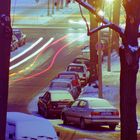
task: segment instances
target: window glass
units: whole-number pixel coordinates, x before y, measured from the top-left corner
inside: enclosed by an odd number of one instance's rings
[[[51,83],[50,87],[55,88],[70,88],[70,84],[69,83],[61,82],[55,82]]]
[[[85,107],[87,104],[87,102],[85,101],[80,101],[79,106],[80,107]]]
[[[84,72],[84,68],[81,66],[69,66],[68,69],[70,71],[83,72]]]
[[[78,106],[79,100],[75,101],[72,105],[72,107],[74,107]]]
[[[90,100],[89,103],[89,107],[111,107],[112,106],[108,101],[104,100]]]
[[[51,101],[58,101],[69,100],[73,100],[73,98],[71,94],[69,93],[52,93],[51,96]]]
[[[63,74],[59,75],[59,78],[66,78],[71,79],[75,79],[75,76],[73,75],[61,75]]]

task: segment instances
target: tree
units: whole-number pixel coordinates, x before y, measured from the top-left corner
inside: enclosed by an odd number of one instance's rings
[[[6,122],[7,104],[8,96],[8,89],[9,73],[9,69],[10,51],[11,37],[12,35],[10,23],[10,0],[5,0],[0,6],[0,108],[0,140],[5,140],[5,136]]]
[[[89,31],[88,34],[90,35],[104,28],[110,27],[108,28],[110,28],[118,33],[122,40],[122,46],[119,51],[120,53],[120,62],[121,66],[120,75],[120,102],[121,122],[121,140],[137,140],[137,128],[136,107],[136,101],[137,103],[136,94],[136,88],[137,74],[139,67],[139,55],[140,50],[138,46],[138,37],[140,37],[139,29],[140,21],[140,11],[139,7],[140,3],[140,0],[123,0],[123,4],[126,14],[126,24],[125,29],[123,29],[117,25],[112,23],[103,17],[99,15],[96,8],[85,1],[80,0],[76,0],[78,3],[87,9],[93,14],[95,15],[97,19],[103,23],[103,25]]]

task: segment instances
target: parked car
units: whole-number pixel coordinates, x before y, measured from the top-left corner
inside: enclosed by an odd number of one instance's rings
[[[85,98],[80,98],[75,101],[74,102],[71,106],[67,107],[62,110],[62,119],[64,124],[72,123],[77,124],[79,124],[81,129],[85,129],[86,127],[86,125],[109,125],[109,126],[111,130],[115,130],[116,126],[119,122],[120,120],[119,113],[118,109],[111,105],[107,100],[99,98],[95,98],[87,97]]]
[[[72,79],[64,79],[56,78],[52,80],[48,88],[50,90],[60,90],[58,89],[64,90],[68,90],[70,92],[74,99],[75,99],[79,96],[80,92],[78,91],[77,87],[73,86],[72,81]]]
[[[81,87],[80,78],[77,72],[71,71],[66,71],[58,73],[57,78],[66,79],[71,79],[72,80],[72,84],[73,86],[77,87],[78,91],[81,92]]]
[[[99,90],[96,84],[97,83],[93,84],[88,84],[84,87],[83,88],[78,98],[85,97],[98,97],[98,90]]]
[[[85,64],[87,67],[89,71],[90,69],[90,60],[86,58],[82,57],[78,57],[74,59],[72,63]]]
[[[14,35],[12,35],[11,47],[11,51],[12,51],[16,50],[19,46],[17,37]]]
[[[13,34],[17,37],[19,44],[19,46],[21,46],[25,44],[26,42],[26,35],[22,33],[22,31],[21,30],[17,28],[13,28]]]
[[[6,131],[6,140],[25,140],[30,139],[35,140],[44,139],[42,138],[49,140],[58,140],[58,137],[54,128],[50,122],[46,119],[39,117],[28,114],[23,113],[19,112],[7,112],[7,116]]]
[[[39,97],[38,106],[38,113],[44,115],[44,117],[52,117],[57,116],[55,117],[60,117],[60,116],[62,109],[74,101],[74,99],[69,91],[65,90],[48,90],[43,96]]]
[[[88,69],[85,64],[82,64],[70,63],[67,68],[66,70],[69,71],[74,71],[78,73],[80,78],[81,84],[82,85],[86,85],[87,81],[88,82],[90,74],[88,70]]]

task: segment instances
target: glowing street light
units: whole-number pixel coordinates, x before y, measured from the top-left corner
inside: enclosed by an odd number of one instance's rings
[[[100,10],[97,12],[99,16],[104,17],[105,13],[101,10]]]

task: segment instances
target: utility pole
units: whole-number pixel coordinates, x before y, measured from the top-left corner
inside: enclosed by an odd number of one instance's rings
[[[102,49],[101,38],[100,31],[98,31],[98,43],[97,47],[98,57],[98,74],[99,88],[98,86],[99,90],[98,88],[99,92],[98,90],[98,96],[99,98],[103,98],[102,91],[102,57],[103,53]]]
[[[1,1],[0,8],[0,108],[0,140],[5,140],[6,122],[7,107],[8,97],[8,91],[9,73],[9,68],[10,52],[10,48],[12,33],[11,29],[10,16],[10,10],[11,2],[10,0],[6,0],[2,3]]]

